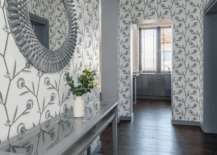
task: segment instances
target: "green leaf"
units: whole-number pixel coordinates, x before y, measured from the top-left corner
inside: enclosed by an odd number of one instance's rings
[[[79,81],[77,81],[80,85],[79,84],[76,88],[74,85],[74,80],[73,82],[72,77],[70,77],[68,72],[66,72],[66,77],[67,83],[70,87],[70,91],[74,94],[72,95],[81,96],[84,94],[88,92],[91,92],[91,89],[95,88],[94,87],[93,85],[95,80],[94,76],[96,71],[91,71],[86,69],[84,70],[83,71],[84,74],[80,75],[81,76],[76,79]]]

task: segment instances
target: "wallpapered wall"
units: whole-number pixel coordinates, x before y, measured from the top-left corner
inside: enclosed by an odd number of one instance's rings
[[[206,5],[211,1],[213,0],[202,0],[202,5],[204,9]]]
[[[17,128],[22,122],[27,130],[32,128],[47,120],[45,113],[50,110],[52,118],[62,113],[65,106],[70,110],[73,106],[74,96],[69,92],[69,88],[66,84],[66,81],[64,73],[67,71],[76,79],[82,72],[85,65],[95,70],[98,70],[99,66],[99,0],[75,0],[75,4],[77,13],[78,31],[77,46],[73,58],[67,67],[59,73],[51,74],[42,73],[28,63],[19,51],[14,41],[9,29],[5,13],[5,7],[4,0],[0,0],[0,9],[0,64],[0,111],[0,141],[6,140],[18,134],[17,132]],[[54,50],[60,47],[64,43],[67,26],[67,22],[63,4],[61,0],[46,0],[42,1],[34,0],[29,0],[29,11],[49,20],[50,32],[49,30],[50,40],[50,48]],[[87,95],[91,100],[95,99],[99,99],[99,92],[96,88],[92,93]],[[97,71],[97,82],[99,82],[99,74]]]
[[[131,60],[130,53],[130,25],[131,21],[139,20],[158,19],[163,19],[172,18],[173,22],[173,59],[172,70],[173,74],[172,79],[173,94],[172,97],[173,101],[172,106],[172,120],[197,121],[203,122],[203,49],[203,4],[201,0],[120,0],[119,3],[119,44],[118,54],[119,66],[119,90],[120,116],[130,116],[130,75],[131,72],[130,67]]]

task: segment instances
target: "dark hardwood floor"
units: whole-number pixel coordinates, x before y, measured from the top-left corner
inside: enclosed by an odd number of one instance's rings
[[[118,155],[217,155],[217,134],[206,134],[198,127],[189,126],[171,125],[171,102],[169,101],[156,100],[142,99],[138,99],[136,105],[134,105],[134,114],[135,116],[133,122],[125,121],[121,121],[118,125]],[[101,135],[102,149],[102,154],[111,155],[112,153],[112,130],[111,126],[108,126]]]

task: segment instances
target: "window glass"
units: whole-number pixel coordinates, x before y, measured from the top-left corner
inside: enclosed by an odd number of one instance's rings
[[[171,51],[172,47],[172,35],[171,28],[161,28],[161,71],[164,72],[168,72],[170,70],[171,72],[172,63],[172,59],[171,61],[172,55]]]
[[[142,56],[142,71],[147,72],[156,72],[156,42],[157,44],[156,36],[157,30],[155,29],[143,29],[142,32],[142,42],[141,40],[142,48],[141,54]]]

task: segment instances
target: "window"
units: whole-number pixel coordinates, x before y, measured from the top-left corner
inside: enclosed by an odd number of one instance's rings
[[[140,29],[140,69],[142,72],[153,73],[169,72],[171,69],[172,61],[171,57],[172,53],[171,54],[172,48],[172,39],[171,28],[169,27],[157,27],[153,28],[144,28]]]
[[[33,14],[30,14],[30,21],[35,34],[40,43],[45,47],[49,49],[49,21],[46,19],[45,19]]]
[[[156,29],[143,29],[142,32],[142,55],[141,53],[142,59],[142,69],[143,71],[152,72],[156,72],[156,52],[157,48],[156,47],[157,41],[156,37],[157,33]]]
[[[171,70],[172,63],[171,65],[172,61],[172,55],[171,51],[172,47],[172,41],[171,28],[161,28],[161,71],[164,72],[168,71],[168,66]]]

